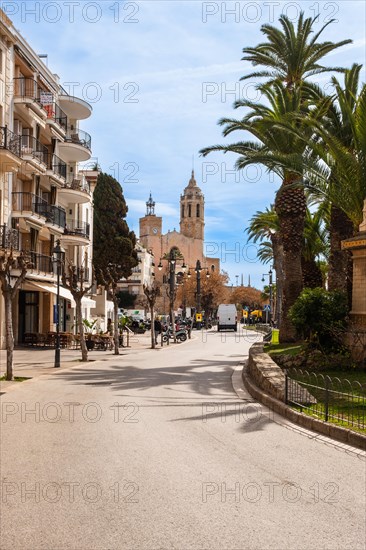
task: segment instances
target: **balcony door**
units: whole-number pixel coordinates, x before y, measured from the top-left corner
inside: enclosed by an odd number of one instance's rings
[[[24,335],[27,333],[38,333],[39,329],[39,292],[19,291],[19,315],[18,338],[19,343],[25,343]]]

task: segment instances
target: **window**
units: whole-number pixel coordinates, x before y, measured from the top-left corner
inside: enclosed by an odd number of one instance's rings
[[[196,207],[196,217],[200,217],[200,204],[197,204]]]
[[[184,218],[184,205],[181,205],[181,218]]]
[[[188,217],[191,217],[191,204],[189,204],[188,207]]]

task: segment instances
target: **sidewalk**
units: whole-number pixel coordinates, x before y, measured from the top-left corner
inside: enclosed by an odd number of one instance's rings
[[[25,347],[14,349],[14,376],[34,378],[46,374],[53,374],[74,366],[86,364],[81,362],[81,349],[61,349],[61,365],[59,369],[54,369],[54,364],[55,350],[51,348],[33,347]],[[120,348],[120,356],[115,356],[112,350],[104,351],[100,350],[96,351],[90,351],[88,354],[88,361],[114,361],[119,357],[144,351],[151,349],[151,336],[149,330],[144,334],[131,335],[130,340],[130,347]],[[6,371],[6,350],[0,350],[0,377],[4,375]],[[4,392],[11,386],[21,382],[11,381],[0,381],[0,391]],[[157,349],[161,347],[159,342]]]

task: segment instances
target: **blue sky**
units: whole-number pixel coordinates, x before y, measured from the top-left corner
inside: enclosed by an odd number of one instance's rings
[[[349,66],[354,62],[365,64],[365,5],[364,1],[320,2],[237,2],[163,1],[121,2],[106,0],[101,2],[81,1],[17,1],[0,4],[37,53],[48,54],[47,62],[50,69],[60,75],[61,83],[93,105],[93,116],[79,125],[92,135],[93,158],[97,159],[103,170],[112,174],[120,181],[129,207],[128,222],[138,235],[138,218],[144,214],[146,201],[151,191],[156,202],[156,213],[163,216],[163,230],[179,228],[179,196],[189,179],[193,161],[198,184],[204,192],[206,209],[205,235],[207,251],[220,256],[222,268],[228,272],[233,285],[243,273],[245,285],[250,274],[252,285],[262,288],[261,277],[269,268],[256,260],[256,246],[247,244],[245,230],[252,215],[258,210],[263,210],[273,202],[278,182],[261,167],[254,167],[241,174],[232,173],[235,155],[213,154],[203,160],[197,153],[202,147],[225,142],[217,122],[222,116],[240,116],[232,110],[233,101],[241,97],[258,98],[254,80],[239,83],[240,77],[253,70],[249,63],[241,61],[243,47],[254,46],[262,40],[260,26],[265,23],[276,24],[282,11],[295,20],[301,8],[308,17],[320,13],[316,29],[333,17],[338,20],[325,30],[323,39],[335,41],[352,38],[353,44],[336,51],[325,60],[328,65]],[[317,82],[327,85],[328,76],[324,75]]]

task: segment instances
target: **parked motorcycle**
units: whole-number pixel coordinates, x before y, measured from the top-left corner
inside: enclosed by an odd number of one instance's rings
[[[187,340],[187,331],[184,329],[178,329],[175,334],[177,342],[178,341],[183,342]],[[167,342],[170,339],[174,339],[174,335],[172,329],[169,327],[163,334],[162,336],[163,342]]]

